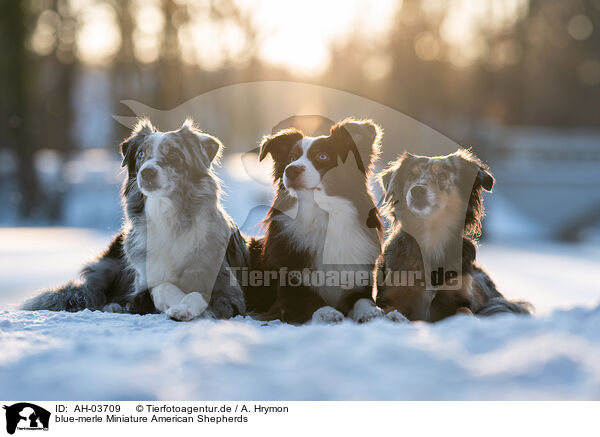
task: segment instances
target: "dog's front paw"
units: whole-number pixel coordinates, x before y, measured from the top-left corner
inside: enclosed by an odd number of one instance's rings
[[[188,321],[193,319],[197,316],[191,309],[188,305],[182,303],[169,307],[164,313],[170,318],[177,321]]]
[[[396,310],[395,310],[388,312],[385,316],[388,320],[399,323],[409,323],[409,319],[406,318],[403,314]]]
[[[356,313],[354,319],[356,322],[360,323],[364,323],[376,318],[383,316],[383,312],[380,308],[376,307],[373,307],[361,313]]]
[[[473,316],[473,313],[470,308],[466,307],[463,306],[458,308],[455,313],[457,315],[464,315]]]
[[[356,302],[350,315],[351,318],[358,323],[364,323],[369,321],[375,318],[381,317],[385,314],[382,309],[376,306],[374,302],[368,299],[361,299]]]
[[[343,321],[344,315],[339,311],[329,306],[324,306],[315,311],[312,316],[312,322],[319,324],[326,324],[339,323]]]
[[[229,289],[221,290],[217,292],[213,292],[209,306],[210,311],[217,319],[227,319],[246,312],[244,299],[242,290],[237,288],[230,287]]]
[[[207,309],[208,305],[202,295],[197,292],[191,292],[193,293],[186,294],[184,298],[177,304],[171,306],[164,312],[172,319],[182,321],[189,321],[203,314],[206,309]]]
[[[102,309],[103,312],[122,313],[128,312],[127,311],[127,309],[117,303],[113,302],[112,303],[105,305]]]
[[[181,289],[169,282],[165,282],[153,287],[151,291],[151,295],[153,303],[156,309],[161,312],[165,312],[172,306],[181,302],[185,295]]]

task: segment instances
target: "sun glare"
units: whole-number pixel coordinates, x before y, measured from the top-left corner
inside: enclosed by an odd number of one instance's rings
[[[161,41],[161,37],[165,24],[164,16],[160,8],[160,3],[156,1],[142,1],[138,0],[132,6],[132,12],[134,16],[135,28],[133,36],[134,52],[136,59],[143,63],[151,63],[157,61],[160,55]]]
[[[117,17],[114,9],[111,5],[104,3],[92,4],[81,10],[81,26],[77,34],[76,44],[78,57],[88,64],[107,64],[111,59],[119,50],[121,43],[121,35],[117,26]]]
[[[363,0],[306,0],[302,3],[273,0],[233,0],[243,23],[232,17],[214,17],[208,4],[180,0],[179,4],[187,11],[187,18],[179,23],[178,32],[179,50],[183,62],[215,71],[227,65],[244,66],[254,56],[268,65],[283,68],[299,76],[318,76],[328,69],[333,48],[357,40],[374,49],[364,60],[362,71],[368,80],[380,80],[387,75],[391,67],[391,59],[386,50],[386,35],[396,26],[414,26],[423,15],[435,19],[436,14],[445,13],[439,36],[425,29],[414,38],[415,54],[423,61],[446,59],[458,66],[467,66],[486,55],[498,66],[512,62],[519,54],[519,47],[501,47],[489,54],[480,32],[501,30],[519,18],[527,5],[526,0],[506,0],[490,1],[454,0],[451,7],[441,0],[424,0],[420,8],[400,0],[385,0],[374,2]],[[112,3],[83,0],[70,2],[69,6],[78,20],[76,39],[77,56],[86,64],[109,64],[121,47],[122,39],[116,10]],[[133,48],[136,59],[142,63],[154,63],[160,58],[166,20],[160,0],[135,0],[130,5],[130,12],[133,16]],[[51,53],[57,45],[56,22],[59,18],[57,12],[47,11],[40,15],[29,43],[32,50],[43,55]],[[575,16],[567,29],[574,39],[585,39],[594,31],[590,21],[585,16]],[[585,68],[583,76],[586,81],[590,68]]]
[[[441,28],[441,36],[450,48],[449,60],[459,66],[467,66],[484,54],[486,49],[481,36],[482,32],[502,30],[518,19],[526,4],[525,0],[480,1],[466,0],[455,0],[450,8]]]
[[[393,22],[394,15],[398,2],[390,0],[371,2],[359,0],[334,0],[330,1],[314,0],[306,0],[301,3],[272,0],[257,0],[253,2],[240,2],[241,7],[252,9],[253,21],[260,26],[262,44],[259,49],[259,55],[262,60],[273,65],[280,66],[300,75],[318,75],[327,69],[330,59],[330,50],[333,45],[349,36],[359,37],[366,41],[375,41],[388,31]]]

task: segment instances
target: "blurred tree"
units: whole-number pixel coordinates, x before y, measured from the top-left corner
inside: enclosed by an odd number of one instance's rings
[[[76,46],[77,18],[68,0],[51,0],[41,6],[37,3],[30,3],[30,13],[34,16],[28,27],[26,46],[31,47],[31,40],[41,28],[48,27],[53,36],[53,41],[44,55],[35,57],[32,68],[37,71],[29,86],[29,94],[30,116],[35,116],[37,127],[33,132],[36,149],[49,149],[57,151],[60,155],[59,166],[63,165],[80,146],[74,140],[73,128],[75,117],[74,111],[73,94],[79,68]],[[66,186],[63,179],[64,173],[59,171],[58,179],[43,185],[40,189],[41,202],[40,208],[46,219],[57,224],[61,219]]]
[[[116,4],[117,22],[121,39],[121,44],[120,49],[114,59],[112,69],[110,70],[112,91],[111,91],[114,108],[114,113],[121,113],[123,109],[120,104],[120,100],[129,92],[129,98],[142,99],[140,93],[141,71],[135,57],[134,40],[135,25],[133,15],[134,5],[132,0],[122,0]],[[126,136],[128,130],[123,126],[115,126],[115,141],[118,141]]]
[[[596,0],[530,0],[523,3],[522,12],[512,25],[505,28],[481,24],[478,32],[486,49],[472,69],[471,80],[468,86],[477,98],[471,101],[469,115],[475,121],[482,118],[489,118],[503,124],[516,124],[566,126],[600,126],[600,112],[597,105],[600,100],[600,2]]]
[[[162,0],[163,14],[165,18],[165,26],[162,38],[162,44],[160,54],[161,60],[158,65],[158,70],[159,86],[157,90],[158,94],[158,100],[162,108],[166,109],[170,109],[181,103],[183,84],[179,77],[181,73],[181,52],[179,48],[178,31],[178,27],[184,24],[187,19],[187,14],[185,5],[180,4],[174,0]]]
[[[110,77],[115,113],[123,113],[118,100],[133,99],[168,110],[199,94],[225,85],[256,80],[301,80],[342,89],[384,103],[418,119],[460,141],[469,142],[469,138],[452,135],[452,126],[460,125],[467,133],[476,129],[485,118],[499,123],[574,126],[600,126],[600,0],[522,0],[518,14],[504,24],[496,15],[513,2],[483,0],[476,5],[484,11],[476,25],[478,57],[467,63],[456,62],[455,55],[466,49],[449,41],[444,30],[458,3],[417,0],[398,0],[391,30],[381,37],[368,39],[359,13],[347,27],[348,31],[330,46],[330,66],[321,76],[301,76],[290,68],[274,67],[261,58],[261,44],[268,39],[268,33],[256,19],[256,9],[236,0],[209,0],[201,3],[188,0],[95,0],[85,5],[67,0],[0,0],[0,78],[1,146],[13,150],[18,163],[19,210],[24,217],[33,215],[35,206],[46,202],[47,184],[40,184],[35,170],[35,153],[40,147],[58,150],[65,158],[80,146],[73,138],[75,86],[92,71]],[[95,65],[86,54],[94,51],[106,28],[115,27],[114,53]],[[233,131],[238,123],[249,123],[259,114],[239,114],[229,122]],[[85,8],[109,10],[108,18],[85,15]],[[125,136],[127,131],[114,123],[117,138]],[[91,49],[79,44],[81,35],[87,36]],[[56,215],[47,208],[42,212]]]
[[[21,217],[30,218],[36,211],[38,205],[39,193],[38,177],[34,165],[34,157],[35,149],[31,134],[34,129],[30,115],[29,94],[31,82],[31,69],[25,48],[27,12],[25,2],[2,0],[0,4],[0,60],[0,85],[2,89],[2,98],[0,102],[2,109],[3,131],[5,131],[8,144],[1,142],[3,147],[8,146],[13,150],[17,159],[16,179],[19,191],[13,198],[18,204]]]

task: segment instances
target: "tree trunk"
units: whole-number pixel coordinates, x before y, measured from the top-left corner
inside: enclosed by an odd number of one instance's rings
[[[35,149],[31,141],[28,96],[28,78],[27,57],[25,45],[26,30],[25,23],[25,12],[26,2],[6,0],[1,2],[2,15],[0,14],[1,43],[0,50],[0,83],[4,84],[3,97],[3,112],[8,145],[14,150],[17,161],[16,178],[19,190],[19,195],[15,200],[19,202],[19,213],[22,218],[29,218],[35,213],[39,198],[39,188],[38,179],[34,164],[34,155]]]

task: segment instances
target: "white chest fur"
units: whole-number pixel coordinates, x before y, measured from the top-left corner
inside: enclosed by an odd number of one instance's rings
[[[188,293],[195,291],[207,295],[211,292],[222,262],[228,238],[228,233],[226,227],[219,223],[209,214],[201,212],[190,222],[182,222],[170,200],[162,198],[154,199],[149,198],[146,203],[147,241],[146,264],[146,277],[149,288],[167,282],[177,285],[183,292]]]
[[[291,243],[298,249],[309,251],[313,256],[314,261],[310,268],[317,270],[355,271],[358,264],[361,271],[365,265],[372,265],[376,262],[380,249],[376,239],[369,236],[369,232],[377,232],[366,227],[366,219],[360,220],[357,209],[351,201],[343,198],[330,196],[317,191],[301,194],[295,207],[284,214],[285,230]],[[328,304],[336,306],[345,290],[340,287],[316,287],[320,294]]]

